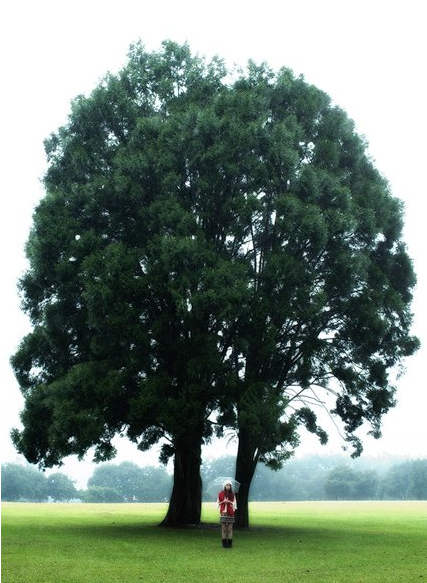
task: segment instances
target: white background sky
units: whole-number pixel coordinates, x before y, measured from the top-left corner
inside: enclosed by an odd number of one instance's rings
[[[8,359],[30,326],[20,310],[15,284],[25,268],[24,246],[31,225],[33,209],[43,194],[39,181],[45,167],[43,140],[67,121],[71,101],[76,95],[91,92],[107,71],[115,72],[125,63],[129,44],[141,39],[148,50],[157,50],[164,39],[189,43],[192,52],[209,58],[217,54],[225,59],[228,65],[245,65],[248,59],[267,62],[272,68],[288,67],[328,93],[356,123],[357,131],[368,139],[370,153],[378,168],[389,180],[393,194],[405,202],[406,214],[405,239],[419,278],[413,305],[415,316],[413,331],[423,342],[421,350],[406,362],[407,373],[398,383],[398,406],[385,417],[382,440],[365,439],[365,455],[397,454],[424,458],[427,451],[427,395],[424,365],[427,360],[427,333],[426,310],[422,299],[427,297],[425,234],[427,103],[425,56],[427,52],[425,5],[423,0],[273,0],[237,2],[220,0],[209,2],[186,0],[119,0],[37,0],[5,0],[0,11],[1,74],[2,82],[0,115],[2,178],[1,247],[1,329],[0,333],[1,431],[1,463],[18,459],[9,438],[10,428],[19,425],[19,413],[23,402]],[[340,452],[342,443],[334,437],[329,446],[322,448],[310,438],[304,437],[299,454]],[[140,464],[156,462],[156,455],[136,452],[123,441],[119,446],[119,461],[130,459]],[[89,465],[69,459],[62,470],[75,477],[91,472]],[[224,445],[217,445],[213,453],[221,455],[233,452]]]

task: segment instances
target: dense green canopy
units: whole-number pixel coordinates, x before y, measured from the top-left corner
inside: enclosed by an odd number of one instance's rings
[[[279,466],[298,443],[297,427],[302,423],[324,442],[328,436],[318,425],[313,405],[320,390],[335,394],[335,412],[343,421],[358,454],[362,447],[354,432],[366,420],[379,437],[381,418],[394,403],[390,375],[419,344],[410,334],[410,305],[415,276],[401,236],[403,209],[371,162],[351,120],[324,93],[285,69],[276,73],[252,63],[227,84],[225,66],[217,59],[209,63],[191,54],[188,47],[166,42],[159,53],[147,53],[139,43],[130,49],[128,65],[116,75],[108,75],[90,96],[74,99],[68,123],[46,141],[49,166],[45,179],[46,195],[37,208],[27,247],[30,268],[20,283],[24,307],[34,326],[11,361],[25,397],[22,431],[14,431],[14,443],[29,461],[52,467],[69,454],[85,455],[93,445],[97,461],[114,456],[111,439],[123,433],[145,450],[163,438],[162,460],[175,456],[174,488],[166,524],[200,521],[201,482],[199,473],[202,443],[228,426],[238,434],[237,479],[242,482],[243,508],[257,461]]]

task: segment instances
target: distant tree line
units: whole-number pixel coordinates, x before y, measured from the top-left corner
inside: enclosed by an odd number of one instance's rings
[[[130,462],[124,462],[119,464],[106,463],[97,467],[88,482],[87,490],[82,492],[82,500],[88,502],[164,502],[169,500],[172,487],[172,478],[163,466],[159,467],[148,466],[142,467]]]
[[[79,494],[74,481],[62,472],[54,473],[47,476],[42,472],[30,465],[24,465],[13,463],[7,463],[1,465],[1,501],[17,501],[40,502],[48,500],[64,502],[79,498]]]
[[[274,472],[260,463],[257,468],[250,493],[250,501],[293,500],[427,500],[427,459],[411,460],[397,462],[386,461],[382,462],[366,460],[347,461],[341,456],[315,456],[304,459],[290,460],[281,470]],[[163,466],[140,467],[131,461],[118,464],[107,463],[97,466],[89,480],[86,489],[78,490],[73,480],[63,473],[53,473],[48,476],[31,466],[9,463],[2,465],[1,478],[1,497],[3,501],[54,501],[63,502],[77,499],[86,502],[100,503],[104,502],[119,503],[165,502],[169,500],[172,487],[172,477]],[[233,476],[235,459],[230,456],[203,462],[202,477],[204,486],[203,501],[214,501],[218,488],[208,488],[218,476]]]
[[[169,499],[172,483],[172,478],[163,467],[142,467],[130,462],[124,462],[118,465],[106,463],[96,467],[88,482],[86,489],[77,489],[73,480],[63,473],[55,473],[48,476],[31,465],[24,465],[13,463],[8,463],[1,466],[1,501],[17,501],[40,502],[46,501],[63,502],[74,500],[99,503],[148,502],[164,502]]]
[[[414,460],[390,464],[386,462],[381,464],[349,462],[338,456],[329,458],[320,457],[289,461],[279,472],[273,472],[262,466],[258,466],[251,492],[251,500],[392,500],[420,500],[427,499],[427,459]]]

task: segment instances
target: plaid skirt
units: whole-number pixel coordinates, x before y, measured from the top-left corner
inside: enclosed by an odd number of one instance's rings
[[[220,515],[220,523],[223,524],[234,524],[235,520],[235,518],[234,516],[224,515]]]

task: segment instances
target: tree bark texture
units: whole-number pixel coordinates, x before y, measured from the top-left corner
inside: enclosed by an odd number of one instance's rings
[[[174,480],[172,492],[167,513],[160,526],[173,527],[200,524],[201,518],[202,483],[200,475],[201,457],[201,442],[196,444],[194,443],[189,446],[188,443],[177,445],[174,460]]]
[[[239,431],[239,442],[236,463],[236,479],[240,484],[239,490],[237,498],[236,527],[245,528],[249,528],[249,506],[248,508],[250,486],[254,475],[257,464],[257,457],[255,454],[255,450],[251,444],[249,437],[245,431]]]

